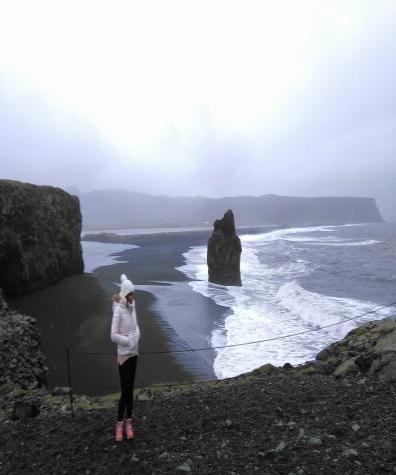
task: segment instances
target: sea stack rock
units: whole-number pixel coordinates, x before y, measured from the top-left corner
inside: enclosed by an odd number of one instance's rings
[[[242,285],[240,273],[240,257],[242,250],[240,239],[236,234],[234,216],[232,210],[228,209],[223,218],[215,221],[214,226],[214,230],[208,242],[207,257],[207,261],[209,277],[209,282],[225,285]]]
[[[84,268],[80,238],[82,221],[78,196],[73,196],[58,188],[47,186],[40,186],[8,180],[0,180],[0,285],[6,296],[16,296],[46,287],[59,281],[62,277],[83,272]]]

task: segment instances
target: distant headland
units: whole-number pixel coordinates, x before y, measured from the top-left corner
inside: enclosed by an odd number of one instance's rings
[[[293,226],[336,225],[355,223],[384,222],[374,198],[360,197],[302,197],[280,196],[270,194],[259,196],[241,196],[214,198],[204,197],[154,195],[123,190],[100,190],[82,193],[73,188],[73,192],[79,195],[83,220],[83,229],[88,230],[107,229],[206,226],[211,227],[219,215],[223,215],[224,210],[231,208],[234,213],[237,226],[279,225]]]

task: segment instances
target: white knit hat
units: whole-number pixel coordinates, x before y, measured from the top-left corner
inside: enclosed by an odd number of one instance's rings
[[[130,280],[128,280],[126,275],[124,274],[122,274],[120,278],[121,282],[121,285],[120,294],[122,298],[126,298],[126,296],[130,293],[135,291],[135,288],[133,284]]]

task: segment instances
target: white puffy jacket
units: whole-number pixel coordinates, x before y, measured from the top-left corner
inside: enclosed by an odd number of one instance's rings
[[[113,302],[113,314],[111,326],[111,340],[117,344],[117,355],[138,354],[138,348],[140,336],[140,331],[137,320],[135,301],[131,305],[127,305],[126,299],[121,299],[117,302]]]

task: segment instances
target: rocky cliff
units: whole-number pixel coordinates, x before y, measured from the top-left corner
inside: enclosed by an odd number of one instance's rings
[[[45,287],[58,281],[64,276],[83,272],[84,268],[80,241],[81,225],[82,220],[78,197],[70,195],[61,189],[47,186],[41,186],[6,180],[0,180],[0,285],[6,296],[14,296]]]
[[[234,216],[232,210],[229,208],[222,218],[215,221],[214,226],[214,230],[208,242],[207,255],[207,263],[208,267],[209,281],[215,283],[225,285],[242,285],[241,281],[240,266],[240,258],[242,250],[240,238],[236,235]]]

